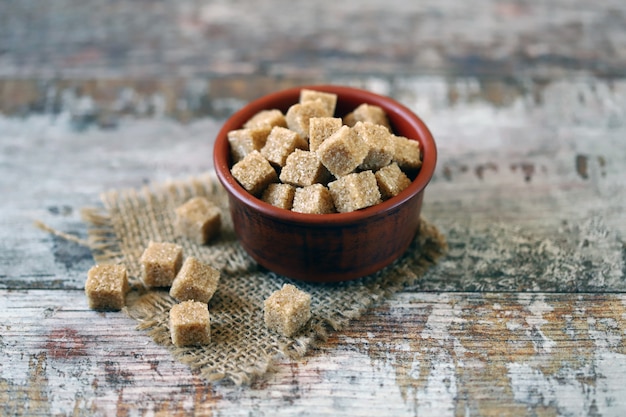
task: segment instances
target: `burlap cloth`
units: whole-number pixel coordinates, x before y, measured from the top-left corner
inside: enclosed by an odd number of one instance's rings
[[[199,375],[210,380],[229,380],[237,384],[247,383],[265,374],[271,367],[273,361],[282,355],[293,358],[302,356],[326,338],[329,332],[340,330],[352,319],[357,318],[370,307],[419,279],[444,251],[446,246],[444,238],[433,225],[423,221],[419,235],[402,258],[378,273],[350,282],[335,284],[315,284],[293,281],[261,268],[248,256],[236,240],[229,214],[226,193],[214,177],[209,174],[187,180],[130,190],[111,191],[102,195],[104,209],[84,209],[83,214],[89,230],[88,242],[97,263],[120,263],[127,267],[132,290],[128,297],[125,312],[139,323],[138,328],[148,332],[155,342],[166,347],[176,359],[186,364]],[[183,247],[184,256],[194,256],[220,270],[221,276],[217,291],[209,303],[211,318],[211,343],[203,347],[177,348],[171,342],[168,325],[169,309],[177,302],[165,291],[146,290],[141,283],[139,258],[151,240],[177,243]],[[311,295],[312,318],[303,331],[294,338],[283,337],[267,330],[263,321],[263,300],[288,281]],[[208,245],[198,245],[176,234],[173,225],[175,208],[193,196],[204,196],[218,204],[222,210],[223,227],[220,237]]]

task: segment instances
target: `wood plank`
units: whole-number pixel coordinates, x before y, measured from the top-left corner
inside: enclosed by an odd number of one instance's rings
[[[134,322],[120,313],[98,313],[89,310],[81,291],[0,291],[0,321],[2,325],[0,381],[0,398],[5,416],[22,411],[30,415],[171,414],[194,412],[199,415],[370,415],[376,412],[401,416],[437,413],[444,415],[569,415],[584,414],[613,415],[626,407],[626,394],[621,383],[626,366],[624,336],[626,329],[626,297],[621,294],[566,294],[435,293],[403,292],[352,323],[345,332],[333,334],[325,345],[298,362],[282,360],[270,376],[245,387],[206,383],[172,360],[166,350],[152,343],[146,335],[134,330]]]
[[[309,77],[323,78],[329,74],[402,74],[529,75],[551,77],[583,71],[598,75],[623,76],[626,65],[623,32],[626,22],[626,5],[618,0],[591,3],[584,1],[528,2],[481,0],[469,4],[434,0],[412,3],[399,0],[336,3],[329,0],[321,0],[281,10],[280,19],[276,19],[276,3],[245,0],[225,4],[187,0],[170,3],[146,1],[120,3],[108,8],[95,0],[66,0],[33,7],[32,1],[6,3],[0,16],[0,49],[3,53],[0,69],[0,76],[15,78],[93,77],[110,78],[123,74],[135,77],[190,76],[244,74],[249,76],[257,74],[288,78]]]

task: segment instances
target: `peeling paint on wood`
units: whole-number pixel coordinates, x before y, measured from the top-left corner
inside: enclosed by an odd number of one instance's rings
[[[322,0],[283,11],[275,20],[276,2],[147,2],[100,4],[91,0],[44,3],[27,0],[0,5],[0,332],[0,415],[145,416],[343,415],[448,416],[623,416],[625,409],[626,343],[626,241],[626,165],[626,10],[623,2],[538,2],[481,0],[467,4],[433,0],[413,4],[399,0],[332,3]],[[375,308],[300,362],[282,360],[267,377],[243,388],[205,382],[134,328],[135,322],[121,314],[89,311],[82,290],[91,259],[79,240],[87,238],[79,209],[99,204],[98,194],[108,189],[134,187],[212,170],[211,143],[224,118],[249,100],[285,87],[318,82],[351,85],[394,97],[423,117],[438,142],[439,163],[424,200],[424,214],[445,233],[451,251],[423,280]],[[77,239],[65,240],[32,227],[36,219]]]
[[[287,407],[283,413],[290,416],[315,409],[315,415],[332,415],[342,409],[352,415],[369,415],[378,408],[399,415],[421,415],[435,412],[441,415],[563,415],[610,415],[626,406],[622,376],[626,366],[626,300],[621,294],[489,293],[434,293],[403,292],[354,322],[345,332],[334,334],[324,346],[300,363],[280,362],[273,373],[249,387],[211,385],[194,377],[183,365],[172,363],[168,353],[134,330],[132,321],[119,313],[107,313],[107,318],[88,310],[80,294],[69,293],[43,297],[42,306],[9,310],[25,327],[23,333],[3,336],[3,369],[0,377],[5,410],[21,411],[20,399],[31,398],[30,410],[43,415],[79,406],[85,415],[152,413],[219,415],[275,412],[275,407]],[[54,333],[53,344],[47,328],[59,328],[67,322],[82,323],[82,336],[63,330]],[[42,291],[22,292],[17,300],[23,306],[39,301]],[[81,346],[79,355],[59,355],[59,342]],[[46,321],[38,319],[50,303],[74,307],[60,307]],[[19,360],[6,361],[18,347],[27,353]]]

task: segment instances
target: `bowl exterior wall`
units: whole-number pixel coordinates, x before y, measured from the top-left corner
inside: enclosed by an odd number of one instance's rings
[[[213,154],[215,170],[218,178],[228,193],[233,226],[242,246],[260,265],[274,272],[295,279],[316,282],[337,282],[355,279],[375,272],[390,264],[404,253],[419,230],[420,214],[424,191],[434,172],[437,156],[436,148],[432,135],[424,123],[410,110],[392,99],[349,87],[327,85],[323,86],[304,86],[270,94],[252,102],[234,114],[225,122],[216,139]],[[337,115],[342,116],[362,103],[380,105],[387,113],[394,133],[420,142],[423,154],[422,167],[410,186],[397,196],[377,205],[353,212],[319,215],[296,213],[271,206],[246,192],[230,173],[232,163],[227,135],[230,130],[238,129],[259,110],[277,108],[284,112],[297,101],[302,87],[338,94]]]
[[[420,214],[423,197],[423,191],[404,204],[396,207],[392,210],[372,216],[367,222],[349,223],[344,224],[332,223],[318,225],[291,223],[269,216],[250,207],[233,198],[230,199],[231,214],[235,230],[242,246],[259,264],[268,269],[291,278],[313,282],[335,282],[355,279],[375,272],[390,264],[403,254],[414,238],[419,228]],[[255,233],[246,233],[255,229]]]

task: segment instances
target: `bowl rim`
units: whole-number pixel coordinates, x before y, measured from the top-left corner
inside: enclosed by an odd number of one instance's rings
[[[218,178],[230,195],[242,203],[265,215],[286,223],[319,225],[326,224],[353,224],[375,216],[391,214],[400,206],[423,191],[434,175],[437,158],[437,148],[432,133],[420,117],[407,107],[394,99],[363,89],[335,84],[314,84],[291,87],[265,95],[251,101],[234,113],[224,122],[215,139],[213,153],[214,168]],[[339,102],[342,95],[349,95],[360,102],[378,105],[384,108],[392,124],[394,119],[404,119],[417,133],[418,137],[408,139],[419,140],[423,157],[422,164],[417,175],[408,187],[396,196],[375,205],[355,211],[342,213],[315,214],[294,212],[274,206],[251,194],[240,185],[230,172],[230,147],[227,137],[228,132],[242,127],[247,120],[259,111],[272,108],[271,104],[291,96],[298,97],[302,89],[307,89],[337,94]]]

